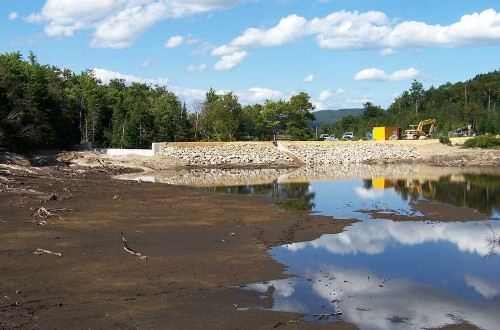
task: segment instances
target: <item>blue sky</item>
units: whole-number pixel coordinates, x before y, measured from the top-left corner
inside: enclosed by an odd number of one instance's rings
[[[359,107],[367,101],[386,107],[417,78],[427,88],[449,82],[465,81],[478,74],[500,69],[500,0],[494,0],[376,0],[101,0],[0,0],[0,53],[19,51],[26,57],[29,51],[34,51],[41,63],[66,68],[78,73],[86,69],[94,69],[96,74],[104,83],[114,78],[165,85],[191,107],[204,98],[204,93],[211,87],[221,92],[234,91],[242,104],[262,103],[267,99],[286,99],[302,91],[308,92],[317,109],[333,109]]]

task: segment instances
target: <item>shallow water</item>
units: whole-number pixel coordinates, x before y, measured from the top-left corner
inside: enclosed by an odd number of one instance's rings
[[[491,251],[484,239],[490,234],[490,229],[482,222],[441,223],[399,222],[372,219],[354,224],[344,232],[336,235],[325,235],[313,241],[296,243],[274,248],[269,251],[275,260],[286,265],[288,274],[295,274],[292,278],[248,285],[247,289],[267,292],[272,286],[274,302],[272,310],[307,313],[306,320],[313,322],[321,322],[314,314],[342,311],[342,319],[356,324],[362,328],[377,329],[404,329],[437,327],[463,320],[486,329],[497,329],[500,319],[498,312],[500,305],[500,261],[498,256],[484,257]],[[498,229],[499,223],[494,221]]]
[[[280,184],[276,182],[264,185],[252,185],[206,188],[206,190],[233,193],[262,194],[280,200],[282,207],[309,211],[338,218],[355,218],[363,220],[350,226],[342,233],[324,235],[314,241],[300,242],[273,248],[269,252],[275,260],[287,266],[287,274],[292,274],[291,278],[247,285],[244,289],[266,293],[274,298],[271,310],[305,313],[307,322],[334,322],[341,320],[354,323],[363,329],[406,329],[440,327],[449,324],[468,322],[484,329],[498,329],[500,319],[500,247],[489,244],[487,239],[500,232],[500,198],[500,176],[495,174],[476,174],[440,177],[433,180],[375,177],[371,179],[358,179]],[[414,202],[421,199],[435,201],[461,207],[469,207],[489,216],[489,221],[439,222],[416,221],[397,222],[381,219],[373,219],[369,213],[360,210],[382,210],[378,214],[391,213],[420,216],[413,208]],[[319,316],[336,312],[343,312],[337,316]]]
[[[305,313],[305,320],[318,323],[342,320],[356,324],[362,329],[412,329],[441,327],[448,324],[469,323],[485,329],[499,329],[500,320],[500,247],[489,242],[500,235],[500,169],[431,168],[419,165],[385,166],[371,166],[360,164],[351,165],[313,169],[305,167],[291,170],[275,169],[258,169],[252,170],[230,169],[223,170],[205,169],[144,176],[140,180],[198,186],[207,191],[230,193],[266,195],[274,199],[285,209],[298,210],[339,218],[355,218],[362,221],[349,225],[343,233],[324,235],[314,241],[299,242],[274,248],[268,251],[276,261],[285,265],[290,278],[261,283],[248,284],[242,289],[257,291],[273,298],[271,310]],[[420,199],[473,209],[490,219],[486,221],[430,222],[414,208]],[[394,215],[415,216],[417,221],[396,222],[384,219],[374,219],[370,211],[377,211],[377,216]],[[463,215],[474,214],[470,209],[464,209]],[[263,300],[262,308],[269,308],[269,302]],[[327,316],[340,311],[341,315]]]

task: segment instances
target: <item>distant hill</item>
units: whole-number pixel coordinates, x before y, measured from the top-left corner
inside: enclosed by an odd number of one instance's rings
[[[356,116],[363,114],[364,108],[355,108],[351,109],[327,110],[322,110],[313,112],[317,120],[309,122],[309,127],[321,127],[322,124],[330,124],[339,121],[341,118],[349,115]]]

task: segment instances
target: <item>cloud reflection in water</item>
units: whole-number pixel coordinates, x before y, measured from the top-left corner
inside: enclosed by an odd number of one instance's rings
[[[383,253],[387,246],[395,242],[404,245],[415,245],[430,242],[445,241],[456,245],[461,252],[475,253],[481,256],[486,256],[490,251],[486,239],[491,233],[490,229],[485,226],[483,222],[460,222],[438,223],[416,222],[395,222],[387,220],[372,219],[372,220],[355,223],[344,232],[334,235],[324,235],[318,239],[310,242],[292,243],[284,247],[294,252],[307,247],[322,248],[336,254],[354,254],[358,253],[375,254]],[[494,252],[500,253],[500,247],[496,246]],[[490,221],[496,223],[496,227],[500,227],[500,221]]]
[[[339,309],[343,312],[341,319],[356,324],[362,329],[407,329],[441,327],[447,324],[468,322],[484,329],[495,329],[500,322],[500,277],[500,257],[483,258],[489,253],[488,244],[485,239],[491,232],[484,222],[438,223],[414,222],[397,222],[374,219],[356,223],[340,234],[324,235],[315,241],[295,243],[275,248],[270,251],[276,260],[289,266],[289,273],[299,275],[293,278],[249,285],[247,289],[266,292],[272,287],[274,302],[272,310],[305,313],[308,321],[320,322],[312,314],[329,313]],[[495,228],[499,227],[500,221],[491,221]],[[497,245],[495,252],[500,253]]]

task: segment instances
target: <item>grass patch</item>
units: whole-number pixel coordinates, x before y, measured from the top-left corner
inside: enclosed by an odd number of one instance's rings
[[[439,137],[439,142],[446,145],[451,145],[451,141],[449,137],[444,136],[440,136],[442,137]]]
[[[500,138],[497,138],[493,136],[480,136],[468,140],[464,142],[463,147],[466,148],[472,148],[493,149],[500,149]]]

